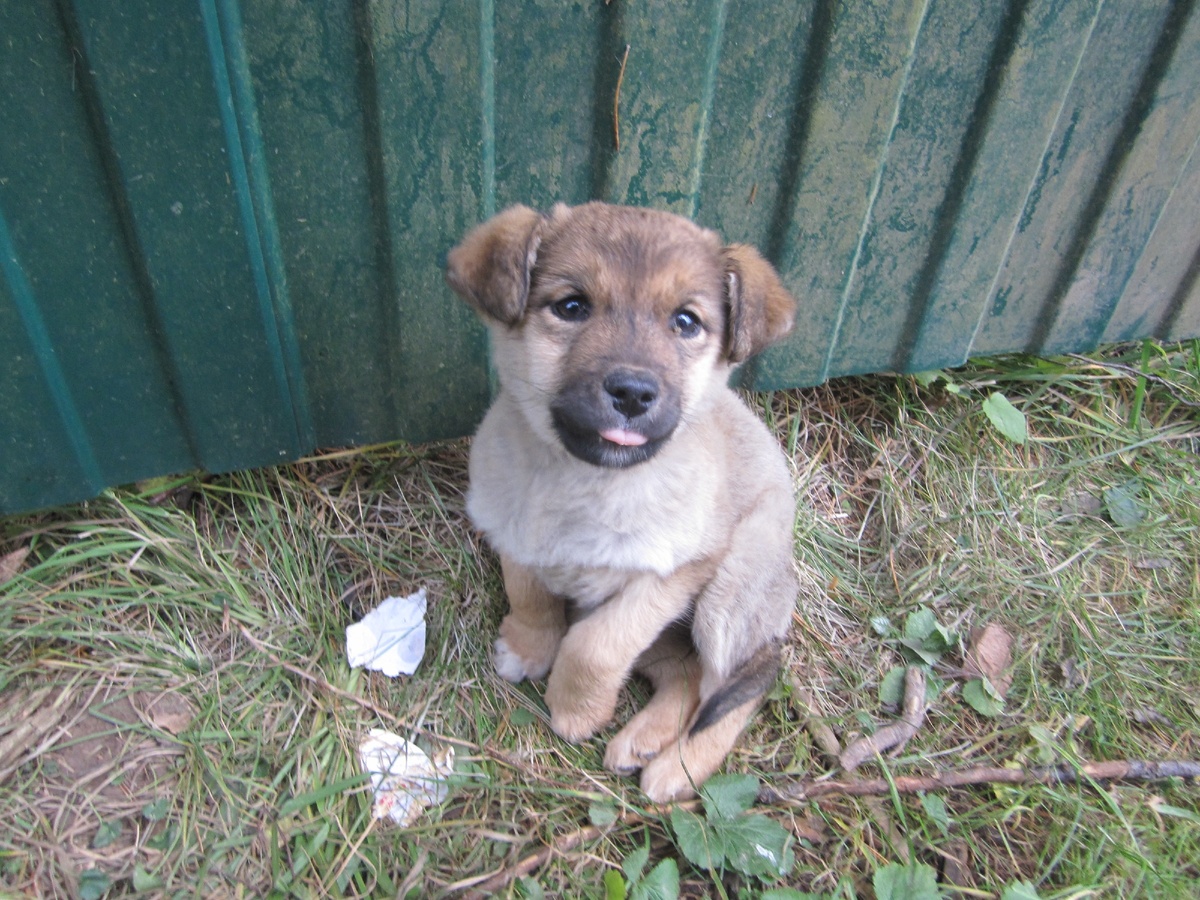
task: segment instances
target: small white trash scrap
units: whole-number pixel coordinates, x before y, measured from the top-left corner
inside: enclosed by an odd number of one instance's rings
[[[414,743],[382,729],[372,729],[359,746],[359,756],[362,767],[369,775],[374,794],[373,815],[378,819],[388,817],[401,826],[411,826],[426,808],[442,802],[448,794],[447,778],[453,773],[454,747],[448,747],[433,760]]]
[[[408,597],[389,597],[359,621],[346,628],[346,651],[349,664],[352,668],[360,666],[394,677],[402,674],[409,675],[415,671],[424,654],[426,633],[425,613],[427,607],[426,590],[422,588]]]

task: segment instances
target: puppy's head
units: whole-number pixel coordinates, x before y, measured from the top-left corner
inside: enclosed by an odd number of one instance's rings
[[[496,366],[504,389],[509,390],[537,433],[591,464],[624,468],[650,458],[703,404],[712,386],[724,384],[730,368],[783,337],[791,327],[796,304],[770,265],[753,249],[743,245],[723,245],[716,234],[680,217],[656,211],[591,203],[572,208],[560,204],[544,215],[522,206],[512,207],[472,230],[448,256],[447,281],[490,324]]]

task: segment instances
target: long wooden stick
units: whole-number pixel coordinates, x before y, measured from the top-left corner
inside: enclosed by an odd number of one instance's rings
[[[806,779],[765,786],[759,791],[758,801],[763,804],[803,801],[830,795],[860,796],[885,795],[894,790],[900,793],[935,791],[980,784],[1059,784],[1110,781],[1153,781],[1176,777],[1200,778],[1200,761],[1119,761],[1085,763],[1077,767],[1066,765],[1019,768],[986,766],[944,771],[926,776],[894,776],[890,779],[880,778],[849,781],[821,781]]]

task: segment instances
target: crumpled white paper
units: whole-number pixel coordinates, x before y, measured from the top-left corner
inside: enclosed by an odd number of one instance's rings
[[[432,759],[414,743],[383,729],[371,729],[359,747],[359,757],[363,770],[369,774],[374,796],[373,815],[377,818],[389,817],[401,826],[411,826],[426,808],[442,802],[448,794],[447,778],[453,773],[454,747],[448,747]]]
[[[426,633],[425,613],[427,607],[426,590],[422,588],[414,594],[404,597],[389,597],[359,621],[346,628],[346,651],[350,667],[362,666],[392,677],[414,673],[424,654]]]

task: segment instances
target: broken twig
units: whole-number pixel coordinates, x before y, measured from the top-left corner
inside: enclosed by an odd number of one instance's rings
[[[852,771],[865,761],[893,749],[900,749],[922,726],[927,708],[925,699],[926,681],[923,670],[916,666],[908,666],[904,677],[905,688],[901,720],[878,729],[873,735],[862,737],[850,744],[840,755],[839,761],[843,769],[848,772]]]

